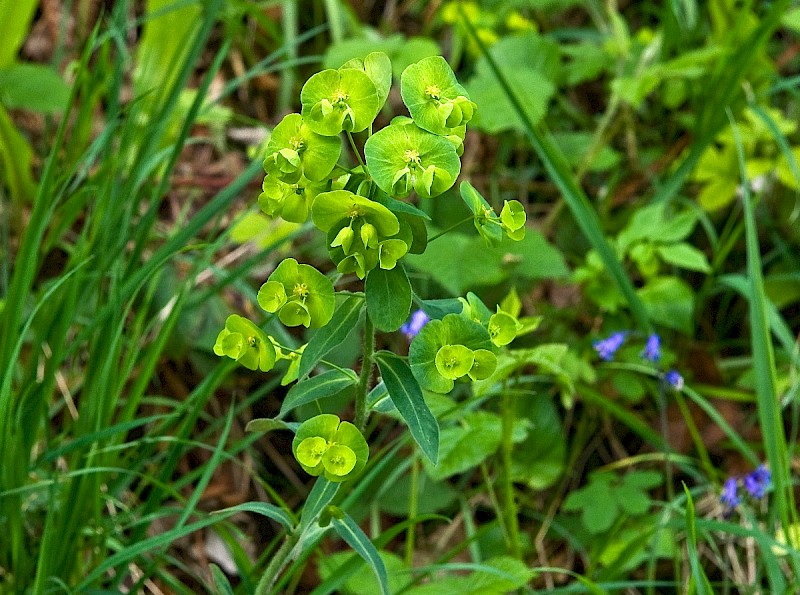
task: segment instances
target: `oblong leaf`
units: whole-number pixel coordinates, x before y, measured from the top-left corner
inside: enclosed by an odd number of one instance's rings
[[[279,417],[282,417],[291,410],[302,405],[324,398],[333,396],[342,390],[357,383],[359,377],[351,370],[332,369],[311,378],[296,383],[289,391],[281,406]]]
[[[377,550],[367,536],[360,528],[350,516],[345,513],[341,519],[334,516],[332,518],[333,527],[337,534],[349,545],[370,565],[378,580],[383,595],[389,595],[387,574],[385,565]]]
[[[336,309],[331,320],[312,337],[302,354],[299,370],[299,378],[305,377],[324,356],[335,347],[344,341],[347,336],[357,324],[364,304],[363,298],[359,296],[350,296]]]
[[[374,355],[384,383],[388,391],[390,398],[407,425],[414,439],[431,462],[435,465],[438,461],[439,443],[439,427],[438,422],[426,403],[420,386],[407,364],[398,355],[385,351],[380,351]]]
[[[371,320],[380,331],[391,332],[398,330],[409,316],[412,299],[411,285],[402,266],[396,266],[390,270],[379,268],[373,269],[367,276],[365,284],[366,306]]]

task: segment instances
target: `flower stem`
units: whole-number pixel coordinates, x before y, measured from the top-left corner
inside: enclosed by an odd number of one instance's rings
[[[375,345],[375,335],[374,326],[367,312],[365,314],[362,367],[355,397],[355,416],[354,425],[363,433],[365,429],[368,416],[367,397],[369,390],[369,383],[372,373],[374,364],[373,360],[373,356]]]
[[[428,239],[428,244],[450,232],[464,224],[474,219],[474,217],[470,216],[440,232],[432,237]]]
[[[352,150],[363,170],[363,173],[368,177],[366,178],[371,179],[371,177],[363,159],[355,143],[354,139],[350,131],[345,131],[350,145]]]
[[[295,544],[297,543],[299,536],[291,532],[284,538],[284,542],[279,549],[273,556],[267,568],[261,578],[255,590],[255,595],[268,595],[274,592],[274,587],[280,574],[289,561],[289,556]]]

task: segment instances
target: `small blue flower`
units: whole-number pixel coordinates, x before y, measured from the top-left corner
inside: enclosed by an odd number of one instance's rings
[[[673,369],[669,371],[664,375],[664,379],[667,384],[671,386],[674,390],[679,391],[683,388],[684,384],[684,379],[680,373]]]
[[[400,331],[404,333],[410,342],[419,332],[422,328],[430,320],[426,313],[422,310],[416,310],[411,316],[408,322],[404,324],[400,327]]]
[[[615,332],[607,338],[593,343],[593,346],[601,360],[607,361],[611,361],[613,358],[617,350],[621,347],[625,340],[626,334],[625,332]]]
[[[763,497],[767,488],[769,488],[771,484],[771,475],[769,470],[763,465],[762,465],[744,477],[744,487],[753,498],[759,499]]]
[[[736,477],[731,477],[724,483],[720,500],[727,508],[735,508],[740,502],[738,494],[738,482]]]
[[[642,357],[647,360],[656,363],[660,358],[660,338],[657,334],[653,333],[648,338],[644,349],[641,354]]]

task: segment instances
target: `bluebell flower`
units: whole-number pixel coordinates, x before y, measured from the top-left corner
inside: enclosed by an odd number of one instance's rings
[[[422,310],[415,310],[408,321],[400,327],[400,331],[404,333],[410,342],[416,335],[417,335],[425,324],[430,320],[426,313]]]
[[[671,386],[674,390],[679,391],[683,388],[684,384],[684,379],[680,373],[673,369],[669,371],[664,375],[664,379],[667,384]]]
[[[625,340],[626,334],[625,332],[616,332],[609,336],[608,338],[594,342],[593,346],[601,360],[607,361],[611,361],[613,358],[617,350],[621,347]]]
[[[744,487],[753,498],[759,499],[763,497],[767,488],[769,488],[771,484],[771,475],[769,470],[763,465],[762,465],[744,477]]]
[[[655,363],[660,359],[660,338],[656,333],[652,333],[648,338],[644,349],[640,355],[645,359]]]
[[[740,499],[738,495],[738,482],[736,477],[731,477],[724,483],[720,500],[727,508],[735,508],[740,503]]]

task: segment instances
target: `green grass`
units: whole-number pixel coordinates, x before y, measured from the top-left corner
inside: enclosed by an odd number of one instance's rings
[[[409,2],[391,23],[412,38],[420,30],[462,55],[459,81],[486,67],[520,123],[497,134],[468,134],[464,169],[493,205],[514,197],[527,203],[530,235],[546,220],[540,246],[572,272],[585,265],[589,249],[600,255],[602,286],[620,297],[612,309],[599,304],[581,282],[516,266],[513,248],[498,263],[500,282],[475,288],[487,304],[498,303],[516,286],[524,314],[543,316],[536,329],[511,345],[510,372],[492,384],[460,385],[453,400],[427,395],[444,441],[456,439],[480,418],[496,433],[438,453],[456,472],[439,480],[404,425],[359,401],[356,412],[346,402],[340,415],[365,426],[372,456],[360,479],[340,485],[311,481],[293,462],[285,433],[244,432],[253,417],[278,415],[281,374],[251,374],[211,353],[214,336],[234,310],[253,317],[256,289],[273,263],[288,254],[330,269],[324,247],[301,226],[226,263],[239,210],[252,210],[263,170],[259,153],[226,147],[243,165],[223,188],[182,190],[173,183],[203,141],[199,122],[217,103],[235,106],[227,128],[274,124],[297,105],[299,86],[317,67],[325,44],[378,43],[350,39],[357,19],[375,19],[358,5],[331,0],[309,9],[294,2],[149,1],[141,18],[132,18],[141,5],[117,1],[73,47],[59,46],[53,55],[70,57],[71,94],[63,114],[46,119],[41,137],[30,141],[41,163],[32,200],[19,200],[26,154],[0,172],[0,593],[152,592],[294,593],[377,592],[376,572],[400,593],[475,592],[503,583],[516,592],[735,592],[744,576],[758,591],[795,592],[800,574],[800,549],[780,544],[781,530],[797,526],[797,440],[800,433],[798,279],[798,131],[786,129],[770,108],[792,121],[798,109],[796,58],[778,71],[791,3],[637,3],[622,10],[591,1],[584,9],[553,5],[519,12],[540,30],[542,68],[551,49],[561,70],[541,120],[532,117],[527,94],[490,51],[493,40],[517,36],[500,8],[477,19],[460,3],[461,22],[444,27],[423,2]],[[685,239],[708,258],[710,273],[659,260],[656,276],[680,278],[691,294],[690,323],[682,327],[654,314],[642,291],[652,278],[616,240],[641,207],[664,202],[670,214],[696,213],[697,226]],[[726,144],[736,149],[725,173],[740,177],[739,194],[723,211],[707,212],[696,202],[704,183],[692,176],[708,151]],[[773,479],[765,498],[726,511],[718,499],[723,482],[766,463]],[[576,41],[617,50],[615,67],[579,83],[567,83],[571,59],[557,53]],[[184,544],[214,530],[230,550],[234,574],[195,561]],[[469,234],[457,196],[444,195],[423,206],[450,233]],[[340,345],[313,365],[358,369],[359,333],[339,333]],[[600,362],[590,342],[622,328],[631,331],[615,362]],[[635,106],[615,80],[668,72]],[[576,511],[564,503],[607,473],[608,498]],[[245,501],[229,506],[207,496],[231,472],[242,482]],[[419,299],[449,298],[433,276],[408,266]],[[752,191],[753,172],[765,161],[784,163],[796,186],[768,172],[764,189]],[[380,332],[375,345],[367,322],[365,349],[406,353],[403,337]],[[662,362],[642,362],[639,343],[656,330],[663,338]],[[270,319],[254,319],[294,349],[308,339]],[[719,54],[715,60],[691,62],[688,75],[673,62],[709,45]],[[645,471],[660,471],[658,486],[634,491],[623,481]],[[285,420],[301,420],[341,401],[333,398],[296,408]],[[767,132],[757,144],[742,133],[748,107]],[[589,154],[571,156],[562,139],[583,132]],[[690,84],[682,103],[667,104],[668,86],[678,79]],[[676,392],[663,382],[667,368],[680,370],[688,382]],[[257,123],[249,107],[266,98],[272,121]],[[360,376],[359,394],[366,395],[377,374],[367,365]],[[614,98],[593,112],[582,100],[591,93]],[[599,532],[583,521],[610,513],[617,515]],[[679,140],[686,147],[665,166],[655,167]],[[625,183],[644,178],[637,196],[625,198]],[[601,168],[592,164],[606,150],[617,156]],[[385,44],[397,61],[410,46]],[[664,55],[646,53],[658,35]],[[319,528],[317,518],[333,514],[336,521]],[[367,541],[388,557],[379,563]],[[320,559],[340,564],[322,572]]]

